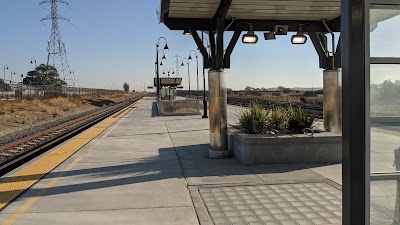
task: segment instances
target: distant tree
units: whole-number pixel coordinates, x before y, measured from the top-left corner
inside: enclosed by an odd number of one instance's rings
[[[57,69],[52,66],[43,64],[41,64],[32,71],[28,71],[26,78],[23,79],[23,84],[28,85],[47,85],[62,86],[66,86],[67,84],[64,80],[60,79]]]
[[[129,84],[127,84],[126,81],[123,85],[123,88],[124,92],[129,92]]]
[[[227,88],[227,93],[229,96],[232,92],[233,91],[232,88]]]
[[[263,94],[260,92],[260,88],[254,88],[249,86],[245,86],[247,87],[243,90],[247,93],[246,94],[260,96]]]
[[[246,86],[244,90],[246,92],[252,92],[256,89],[255,88],[248,86]]]
[[[278,86],[277,89],[282,92],[286,93],[290,93],[291,91],[291,89],[290,88],[286,88],[282,86]]]
[[[381,102],[388,103],[396,101],[400,101],[398,100],[398,96],[400,96],[400,87],[396,85],[396,84],[389,80],[385,80],[381,85],[382,91],[379,95],[379,97],[378,97]]]
[[[323,94],[323,89],[315,91],[316,94]]]

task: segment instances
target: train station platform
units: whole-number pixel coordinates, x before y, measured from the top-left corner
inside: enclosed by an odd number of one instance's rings
[[[208,159],[209,121],[198,116],[185,116],[163,117],[158,116],[154,98],[146,98],[142,101],[131,107],[113,123],[109,126],[104,126],[104,130],[12,202],[7,205],[0,213],[0,224],[52,224],[169,224],[173,225],[214,224],[341,224],[341,165],[285,165],[263,166],[243,166],[235,158],[221,159]],[[228,123],[234,123],[239,107],[229,106]],[[1,182],[16,182],[30,180],[30,176],[21,176],[13,180],[2,178]]]

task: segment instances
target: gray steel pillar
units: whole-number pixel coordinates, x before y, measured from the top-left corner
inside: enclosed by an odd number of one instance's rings
[[[324,70],[323,73],[323,112],[324,126],[325,130],[334,133],[342,133],[342,83],[341,70]]]
[[[229,156],[228,147],[227,124],[227,97],[226,76],[226,72],[223,70],[210,70],[208,75],[209,81],[209,101],[210,135],[210,141],[209,158],[223,158]]]

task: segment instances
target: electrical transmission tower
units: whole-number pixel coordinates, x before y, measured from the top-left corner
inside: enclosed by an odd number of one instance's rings
[[[52,27],[50,39],[48,42],[48,46],[47,50],[48,52],[47,65],[50,65],[56,68],[60,76],[70,85],[74,85],[75,82],[72,76],[71,70],[70,70],[67,58],[65,45],[62,39],[61,34],[59,28],[59,20],[64,20],[69,21],[68,19],[58,14],[58,4],[64,4],[68,5],[68,2],[61,0],[43,0],[40,4],[51,4],[51,14],[41,20],[42,22],[45,20],[52,20]]]
[[[182,62],[183,62],[183,58],[181,56],[177,55],[176,55],[172,58],[175,58],[175,63],[174,61],[175,65],[175,71],[176,77],[180,77],[180,72],[179,74],[180,70],[180,67],[179,58],[182,58]]]

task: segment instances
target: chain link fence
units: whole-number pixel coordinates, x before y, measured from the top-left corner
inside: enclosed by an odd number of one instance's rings
[[[0,100],[28,99],[47,99],[59,97],[70,97],[87,96],[110,95],[114,94],[123,93],[123,91],[119,90],[96,89],[94,88],[68,87],[63,86],[43,85],[24,85],[20,83],[14,83],[7,81],[4,83],[0,83]]]

